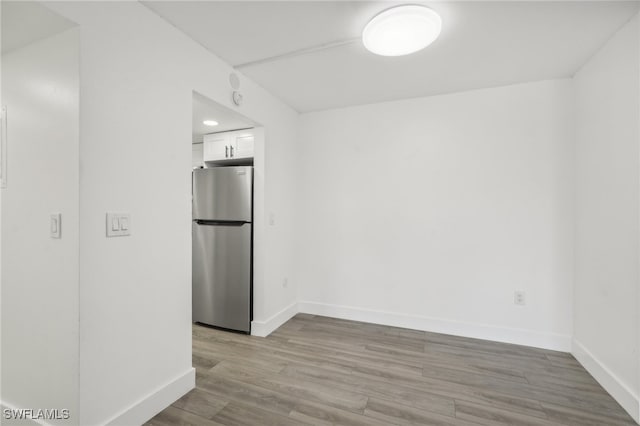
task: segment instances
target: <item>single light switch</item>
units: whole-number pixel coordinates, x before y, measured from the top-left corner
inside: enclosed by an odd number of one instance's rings
[[[57,239],[61,238],[61,214],[59,213],[52,213],[50,216],[50,237],[53,238]]]
[[[118,217],[112,217],[111,222],[111,227],[112,231],[116,231],[120,230],[119,220]]]
[[[131,223],[130,214],[128,213],[120,213],[118,215],[120,223],[120,235],[127,236],[131,235]]]

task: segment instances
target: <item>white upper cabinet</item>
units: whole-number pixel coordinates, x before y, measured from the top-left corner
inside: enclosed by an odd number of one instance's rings
[[[234,144],[233,157],[236,158],[253,158],[254,154],[254,135],[253,131],[240,131],[232,133],[233,146]]]
[[[203,159],[205,162],[218,161],[229,159],[229,144],[230,138],[227,133],[220,133],[216,134],[205,135],[203,142]]]
[[[254,133],[252,129],[227,132],[205,135],[204,138],[203,158],[205,162],[212,163],[220,163],[231,164],[237,161],[242,160],[246,161],[253,158],[254,154]]]

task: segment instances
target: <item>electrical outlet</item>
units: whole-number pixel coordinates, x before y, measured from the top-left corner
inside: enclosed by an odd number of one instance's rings
[[[285,277],[283,280],[282,284],[283,288],[288,288],[288,278]]]
[[[523,291],[515,291],[514,294],[514,304],[519,305],[525,305],[525,292]]]

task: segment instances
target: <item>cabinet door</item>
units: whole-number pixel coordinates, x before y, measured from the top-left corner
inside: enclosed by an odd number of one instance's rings
[[[210,161],[216,161],[225,160],[230,158],[230,150],[228,144],[230,135],[221,133],[221,134],[204,135],[203,159],[205,162]]]
[[[241,131],[236,133],[232,136],[234,149],[233,152],[233,158],[253,158],[254,154],[254,134],[250,131]]]

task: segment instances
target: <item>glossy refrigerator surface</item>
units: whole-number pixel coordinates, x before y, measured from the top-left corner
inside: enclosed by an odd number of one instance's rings
[[[253,168],[249,166],[241,166],[237,167],[220,167],[200,169],[194,169],[193,174],[193,220],[228,221],[241,221],[250,222],[252,214],[252,176]]]
[[[251,265],[251,223],[221,226],[203,225],[193,221],[193,321],[239,331],[250,332],[250,311]]]
[[[249,333],[251,317],[252,262],[252,167],[217,167],[206,169],[196,169],[193,173],[192,269],[192,321],[226,329]]]

